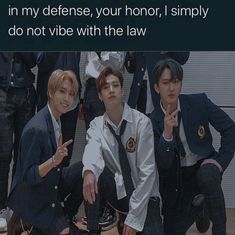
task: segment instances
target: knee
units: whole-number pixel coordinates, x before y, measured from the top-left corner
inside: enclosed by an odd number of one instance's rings
[[[221,174],[218,167],[216,165],[212,164],[209,163],[201,166],[198,171],[197,176],[199,187],[204,187],[208,188],[208,186],[217,185],[221,183]]]

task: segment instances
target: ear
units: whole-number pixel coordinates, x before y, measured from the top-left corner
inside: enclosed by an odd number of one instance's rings
[[[102,98],[102,96],[100,92],[99,91],[98,96],[101,102],[103,101]]]
[[[53,96],[50,90],[48,90],[48,100],[52,99]]]
[[[157,83],[155,83],[154,86],[155,91],[159,94],[159,88]]]

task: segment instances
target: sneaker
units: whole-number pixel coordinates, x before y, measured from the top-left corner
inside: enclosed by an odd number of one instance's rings
[[[99,222],[99,226],[100,226],[102,231],[107,231],[111,229],[117,225],[117,216],[115,210],[109,207],[105,207],[102,216],[100,218]],[[87,225],[87,218],[88,217],[84,216],[81,221],[83,225]]]
[[[99,224],[101,228],[102,231],[107,231],[111,229],[117,225],[117,218],[116,211],[109,207],[105,207],[104,210],[104,211],[100,219]]]
[[[210,226],[210,222],[209,213],[207,208],[205,204],[204,203],[202,211],[200,212],[196,221],[196,225],[197,229],[200,233],[204,233],[208,230]]]
[[[7,230],[7,223],[8,215],[8,211],[7,209],[3,209],[1,210],[0,211],[0,232],[3,233],[1,232],[6,232]]]
[[[0,233],[6,232],[7,230],[7,223],[6,219],[2,218],[0,218]]]

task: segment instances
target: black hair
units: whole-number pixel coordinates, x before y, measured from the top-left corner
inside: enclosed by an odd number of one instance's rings
[[[183,70],[181,65],[176,61],[172,59],[168,58],[163,60],[162,60],[157,63],[153,71],[154,76],[155,80],[155,83],[158,84],[161,76],[163,72],[166,68],[170,70],[171,74],[173,80],[177,79],[181,81],[183,80]]]

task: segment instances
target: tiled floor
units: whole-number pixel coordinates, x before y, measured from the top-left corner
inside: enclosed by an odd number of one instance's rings
[[[235,235],[235,209],[227,209],[227,235]],[[196,228],[194,224],[187,233],[187,235],[196,235],[203,234],[201,233],[199,233]],[[118,235],[118,233],[116,227],[108,231],[104,232],[102,232],[102,235]],[[203,233],[205,235],[211,235],[211,229],[209,229],[207,233]],[[3,234],[1,235],[7,235],[5,234],[7,233]]]
[[[227,209],[227,235],[235,235],[235,209]],[[194,224],[187,233],[186,235],[197,235],[201,234],[202,235],[212,235],[211,228],[206,232],[208,233],[199,233],[196,228]],[[118,235],[118,233],[116,227],[106,232],[103,232],[102,235]]]

